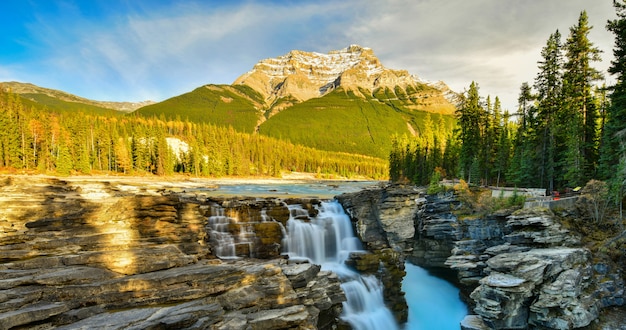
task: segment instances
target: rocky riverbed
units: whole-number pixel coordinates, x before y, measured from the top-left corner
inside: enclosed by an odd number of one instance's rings
[[[304,210],[302,221],[316,216],[316,198],[251,198],[217,197],[198,189],[205,183],[144,180],[7,176],[0,180],[0,329],[129,329],[316,329],[348,328],[340,319],[345,296],[336,275],[310,263],[289,260],[281,254],[285,225],[290,216],[290,205],[298,204]],[[461,329],[625,329],[623,264],[587,249],[580,235],[563,224],[563,215],[544,209],[500,211],[495,214],[459,218],[454,211],[460,204],[452,195],[426,196],[423,190],[409,186],[391,186],[336,196],[352,220],[355,231],[369,253],[354,253],[347,262],[361,272],[375,274],[385,286],[384,299],[400,324],[407,320],[407,305],[401,287],[406,259],[458,285],[472,312],[460,325]],[[228,258],[218,258],[219,233],[238,237]],[[224,226],[214,226],[210,221],[217,216],[231,218]]]
[[[342,195],[338,197],[355,222],[355,228],[371,250],[391,249],[398,252],[398,258],[405,258],[454,283],[461,288],[464,297],[473,312],[462,323],[463,330],[505,329],[626,329],[625,291],[623,263],[613,261],[603,253],[594,254],[581,243],[581,235],[565,228],[561,218],[548,209],[503,210],[489,215],[458,217],[459,202],[453,195],[425,196],[424,191],[414,187],[391,186],[383,189],[377,189]],[[564,211],[564,217],[573,216]]]
[[[236,209],[246,219],[257,219],[264,207],[268,206],[273,220],[262,226],[255,220],[259,237],[246,253],[250,256],[267,259],[243,258],[229,261],[217,259],[213,252],[207,220],[215,208],[227,208],[233,203],[233,199],[214,199],[193,191],[193,187],[151,182],[147,184],[136,180],[89,180],[30,177],[2,177],[0,183],[0,329],[49,329],[53,328],[104,329],[242,329],[331,328],[340,323],[338,317],[345,297],[336,274],[320,270],[319,266],[306,263],[293,263],[280,257],[281,230],[277,218],[285,221],[289,214],[285,204],[272,201],[238,200]],[[307,201],[293,200],[299,204]]]

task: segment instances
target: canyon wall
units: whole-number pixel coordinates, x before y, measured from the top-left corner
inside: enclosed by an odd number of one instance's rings
[[[285,225],[290,216],[290,205],[298,204],[304,221],[316,216],[316,199],[270,199],[214,197],[198,187],[179,183],[130,181],[123,179],[98,180],[16,176],[0,177],[0,288],[0,329],[104,328],[111,329],[135,328],[220,329],[349,328],[339,318],[345,296],[336,275],[308,262],[289,260],[281,255]],[[547,209],[507,210],[488,215],[458,216],[459,201],[452,195],[428,196],[420,188],[396,185],[336,196],[352,220],[356,234],[370,253],[353,253],[347,263],[364,273],[375,274],[385,286],[384,298],[400,324],[407,320],[407,305],[401,287],[406,259],[457,285],[473,313],[462,322],[461,329],[619,329],[624,323],[624,292],[623,265],[591,251],[582,244],[580,235],[565,228],[561,215]],[[232,239],[228,251],[219,251],[224,240]]]
[[[488,215],[457,216],[460,202],[452,195],[426,196],[425,191],[409,186],[390,186],[377,190],[371,190],[337,196],[353,220],[358,234],[370,249],[381,250],[389,249],[397,252],[398,263],[406,259],[456,284],[473,313],[462,322],[461,329],[573,329],[593,326],[597,329],[623,329],[624,321],[622,309],[612,309],[624,305],[625,292],[622,266],[603,255],[595,255],[581,244],[580,235],[566,229],[559,218],[549,209],[504,210]],[[612,317],[598,317],[604,312]]]

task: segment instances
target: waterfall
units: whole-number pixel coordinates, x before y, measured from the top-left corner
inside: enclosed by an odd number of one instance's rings
[[[223,259],[235,259],[242,255],[250,257],[255,238],[255,234],[249,223],[245,224],[240,223],[237,215],[226,215],[224,210],[221,206],[214,205],[211,209],[211,215],[207,221],[211,231],[211,238],[214,242],[216,256]],[[263,213],[261,216],[261,221],[266,221],[267,216]]]
[[[313,263],[321,265],[323,270],[329,270],[337,273],[342,282],[341,286],[347,296],[347,301],[343,303],[343,311],[341,318],[348,323],[355,329],[380,329],[391,330],[399,328],[391,312],[384,304],[382,284],[375,276],[362,276],[344,264],[350,253],[362,250],[360,241],[355,237],[349,217],[338,202],[324,202],[318,207],[318,215],[309,220],[308,212],[297,205],[290,205],[290,218],[287,223],[287,234],[283,240],[283,251],[291,259],[306,259]]]

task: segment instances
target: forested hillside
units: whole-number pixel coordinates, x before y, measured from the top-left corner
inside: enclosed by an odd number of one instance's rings
[[[564,41],[558,30],[551,34],[541,52],[537,75],[533,84],[523,83],[520,89],[518,111],[513,114],[501,110],[498,98],[481,97],[477,83],[472,82],[455,111],[459,129],[443,143],[444,136],[429,135],[417,139],[405,138],[396,140],[390,158],[390,177],[394,180],[408,180],[422,184],[443,176],[462,178],[471,184],[541,187],[548,191],[565,190],[583,186],[591,179],[604,179],[616,202],[622,199],[626,185],[626,92],[623,75],[626,71],[626,6],[615,1],[618,19],[609,22],[607,27],[616,37],[613,61],[609,71],[618,80],[614,86],[599,85],[604,75],[592,66],[599,58],[599,51],[588,37],[590,28],[586,11],[581,12],[578,22],[570,30]]]
[[[137,115],[161,117],[170,120],[179,119],[225,127],[233,127],[236,131],[263,135],[321,150],[333,151],[367,155],[384,159],[389,156],[392,134],[419,135],[424,128],[424,118],[430,113],[437,117],[442,116],[445,124],[439,128],[450,132],[455,121],[453,100],[456,96],[443,82],[433,83],[423,81],[404,70],[394,70],[384,67],[370,48],[353,45],[348,48],[324,54],[294,50],[283,56],[262,60],[250,71],[241,76],[231,85],[206,85],[189,92],[137,110]]]
[[[171,120],[125,115],[108,116],[79,111],[69,112],[57,112],[38,107],[34,104],[26,105],[19,95],[7,92],[0,87],[0,169],[7,171],[24,171],[64,175],[97,173],[142,174],[168,175],[177,173],[200,176],[279,176],[284,171],[301,171],[318,173],[320,177],[350,177],[385,178],[388,172],[387,165],[383,160],[371,157],[332,152],[325,152],[266,137],[238,132],[231,127],[218,127],[210,124],[179,120]]]
[[[237,86],[223,85],[205,85],[192,91],[155,104],[143,107],[136,111],[136,114],[148,117],[161,116],[169,120],[187,120],[198,123],[206,123],[223,127],[232,127],[237,131],[247,133],[254,133],[259,121],[263,116],[262,97],[248,86],[242,85]]]

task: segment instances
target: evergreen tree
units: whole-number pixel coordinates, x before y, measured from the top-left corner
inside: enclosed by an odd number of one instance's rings
[[[609,180],[612,192],[619,205],[620,213],[622,208],[622,202],[626,185],[626,72],[626,1],[613,1],[617,18],[608,22],[607,29],[615,35],[615,43],[613,51],[614,58],[608,71],[615,77],[616,82],[610,95],[610,101],[604,121],[600,158],[600,164],[599,175],[602,179]]]
[[[527,187],[536,185],[535,175],[536,161],[537,154],[536,152],[535,115],[536,110],[534,105],[536,97],[533,93],[528,83],[524,82],[520,88],[520,94],[517,101],[519,105],[517,114],[519,122],[513,143],[514,150],[509,169],[507,174],[511,181],[517,186],[525,186]]]
[[[457,108],[456,115],[459,127],[459,140],[461,144],[460,151],[459,164],[462,178],[468,179],[470,174],[472,165],[476,162],[480,148],[481,140],[481,121],[483,109],[480,104],[480,97],[478,91],[478,85],[474,82],[472,82],[469,89],[463,97],[460,104]],[[478,182],[474,179],[474,183]]]
[[[611,179],[618,170],[618,165],[620,161],[625,155],[625,151],[621,142],[626,131],[626,24],[626,3],[622,1],[614,1],[614,5],[617,14],[617,18],[608,22],[607,29],[615,35],[615,45],[613,51],[614,58],[608,71],[614,76],[616,82],[612,89],[610,96],[610,104],[607,110],[602,139],[602,144],[599,177],[606,180]]]
[[[563,176],[566,183],[572,186],[579,186],[594,175],[597,164],[597,137],[598,129],[597,124],[598,112],[592,94],[592,82],[601,78],[600,72],[591,67],[591,62],[600,60],[600,50],[589,41],[588,35],[592,27],[588,25],[588,19],[586,11],[582,11],[579,17],[578,24],[570,29],[570,33],[565,44],[565,58],[563,87],[565,104],[562,118],[565,125],[566,141],[563,159],[564,172]]]
[[[61,139],[58,148],[58,155],[56,161],[56,172],[61,175],[69,175],[73,167],[72,158],[66,139]]]
[[[558,30],[550,36],[546,45],[541,52],[542,59],[539,63],[539,72],[535,80],[534,86],[537,91],[538,107],[538,131],[540,143],[541,160],[539,169],[541,185],[551,191],[553,191],[555,186],[556,159],[557,143],[555,139],[557,126],[557,121],[555,119],[562,105],[562,71],[563,67],[561,39],[561,35]]]

